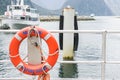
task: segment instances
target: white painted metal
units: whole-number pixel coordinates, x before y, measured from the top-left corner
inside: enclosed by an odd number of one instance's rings
[[[74,41],[74,34],[70,33],[71,34],[66,33],[64,34],[63,35],[63,58],[68,58],[66,57],[73,58],[74,54],[73,56],[74,53],[73,51]],[[64,22],[62,23],[64,23],[63,26],[63,30],[74,30],[74,22],[75,10],[72,8],[68,7],[63,9]]]
[[[42,64],[41,63],[41,55],[42,57],[41,53],[42,55],[41,51],[42,53],[40,46],[41,44],[39,40],[40,40],[39,37],[34,36],[32,37],[28,37],[27,40],[27,45],[28,51],[27,49],[28,53],[28,63],[34,65]],[[35,43],[39,45],[37,46],[35,46]]]
[[[104,62],[102,63],[101,64],[101,80],[105,80],[105,70],[106,58],[106,37],[107,31],[104,31],[102,34],[102,58]]]
[[[109,33],[120,33],[120,30],[52,30],[48,30],[49,32],[54,33],[99,33],[100,34],[105,32],[106,31],[107,35]],[[0,30],[0,32],[11,33],[15,33],[19,31],[20,30]]]
[[[0,80],[32,80],[34,79],[30,79],[20,78],[0,78]]]
[[[41,64],[42,60],[41,61],[42,55],[42,50],[41,46],[42,46],[41,38],[37,36],[39,36],[39,35],[38,31],[34,29],[31,29],[28,33],[27,41],[27,45],[28,51],[27,49],[28,53],[28,63],[34,65],[36,65]],[[34,30],[37,34],[36,36],[30,36],[32,31]]]
[[[96,79],[86,78],[87,79],[81,78],[50,78],[50,80],[98,80],[100,79]],[[20,78],[0,78],[0,80],[37,80],[35,79],[26,79],[22,78],[24,79]],[[109,80],[111,80],[110,78]],[[107,80],[108,80],[108,79],[107,78]]]
[[[69,64],[73,63],[86,64],[97,64],[104,63],[104,61],[57,61],[57,63],[69,63]],[[120,61],[106,61],[106,64],[120,64]],[[10,60],[0,60],[0,63],[10,63]]]

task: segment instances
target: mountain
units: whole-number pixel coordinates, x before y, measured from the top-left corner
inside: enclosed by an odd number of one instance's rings
[[[87,15],[94,14],[98,16],[109,16],[114,15],[113,11],[111,10],[111,6],[108,6],[104,0],[67,0],[61,8],[61,9],[55,10],[49,10],[45,8],[47,7],[42,7],[45,6],[38,1],[36,2],[37,3],[33,2],[37,0],[31,0],[32,4],[34,4],[34,7],[38,9],[42,16],[43,15],[49,14],[52,15],[53,14],[60,15],[62,12],[63,7],[64,8],[69,5],[77,11],[79,15]],[[46,3],[45,0],[44,2]],[[115,0],[111,0],[113,1]],[[114,3],[113,5],[115,5]],[[48,4],[47,8],[48,6],[49,6]],[[109,0],[108,1],[109,3]]]
[[[7,8],[7,4],[8,6],[10,4],[10,0],[0,0],[0,15],[3,15]]]
[[[115,15],[120,15],[120,0],[104,0],[107,5],[113,13]]]
[[[106,16],[113,15],[112,11],[110,9],[106,4],[104,1],[105,0],[69,0],[64,4],[63,8],[67,6],[68,5],[72,6],[79,14],[80,15],[89,15],[93,13],[98,16]]]
[[[119,3],[120,5],[120,0],[65,0],[64,3],[61,8],[56,10],[51,10],[47,8],[49,7],[51,5],[45,5],[48,7],[46,8],[47,7],[43,7],[43,3],[42,5],[39,1],[35,0],[24,0],[25,2],[25,4],[27,4],[34,8],[36,8],[40,14],[41,15],[58,15],[62,14],[62,12],[63,8],[64,8],[69,5],[74,8],[79,15],[86,15],[95,14],[97,16],[110,16],[114,15],[116,16],[120,15],[120,10],[119,10],[120,8]],[[0,0],[0,5],[1,3],[0,8],[1,8],[0,10],[0,14],[3,14],[6,10],[7,5],[10,5],[10,0]],[[46,1],[43,0],[43,2],[45,2],[47,4]],[[33,1],[37,1],[36,3]],[[40,3],[37,3],[38,2]]]
[[[36,3],[35,4],[40,6],[46,9],[52,10],[56,10],[60,9],[67,0],[31,0],[32,3]]]
[[[61,12],[61,10],[49,10],[38,5],[34,3],[31,3],[33,7],[37,9],[38,13],[41,15],[59,15]]]

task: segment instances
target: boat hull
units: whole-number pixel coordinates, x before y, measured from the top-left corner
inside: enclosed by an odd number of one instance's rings
[[[7,19],[3,19],[2,21],[2,25],[7,24],[10,28],[11,29],[21,29],[28,26],[39,26],[40,25],[40,21],[31,21],[25,20],[21,20]]]

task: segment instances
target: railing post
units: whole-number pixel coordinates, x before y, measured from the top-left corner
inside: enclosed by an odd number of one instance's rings
[[[107,30],[103,31],[102,36],[102,58],[103,62],[101,62],[101,80],[105,80],[105,71],[106,59],[106,37],[107,31],[105,31]]]

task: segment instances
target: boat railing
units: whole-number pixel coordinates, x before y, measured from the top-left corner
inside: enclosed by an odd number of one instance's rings
[[[86,64],[101,64],[101,80],[106,80],[105,75],[105,74],[106,70],[105,72],[106,68],[105,69],[107,63],[108,64],[120,64],[120,61],[107,61],[106,56],[107,58],[106,53],[106,42],[107,38],[106,35],[110,33],[116,33],[114,34],[119,33],[120,33],[120,30],[47,30],[50,31],[52,33],[86,33],[101,34],[102,36],[102,60],[98,61],[99,60],[93,61],[56,61],[59,63],[71,63],[69,64],[73,63]],[[0,32],[16,32],[20,30],[18,30],[0,30]],[[15,79],[11,78],[13,79],[9,78],[0,78],[0,80],[22,80],[20,79]],[[10,62],[10,60],[0,60],[0,63]],[[24,80],[26,79],[21,79]]]

